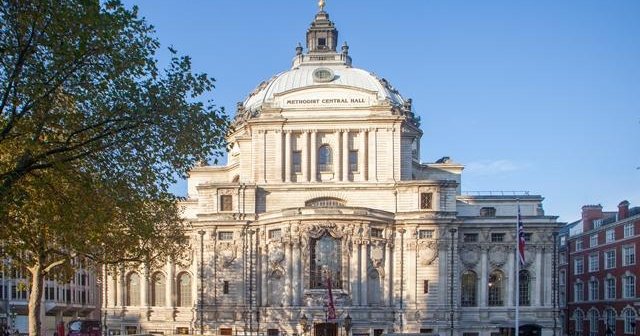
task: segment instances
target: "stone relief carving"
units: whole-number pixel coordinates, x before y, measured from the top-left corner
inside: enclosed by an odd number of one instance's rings
[[[420,240],[417,245],[418,255],[419,261],[422,266],[427,266],[432,264],[438,256],[439,247],[437,242],[433,240]]]
[[[268,258],[269,262],[269,266],[272,276],[277,270],[283,271],[283,267],[282,264],[285,258],[285,254],[282,248],[282,245],[278,243],[273,243],[269,245],[269,252]]]
[[[461,249],[460,256],[460,258],[462,262],[466,267],[471,268],[478,264],[480,257],[479,249],[475,247],[466,246]]]
[[[381,242],[376,242],[376,245],[372,246],[370,252],[370,256],[372,264],[373,269],[377,270],[377,274],[379,274],[380,278],[384,279],[385,275],[384,270],[384,251],[383,246]]]
[[[503,246],[497,245],[499,246],[492,246],[489,251],[489,260],[490,264],[494,267],[499,267],[503,266],[506,262],[508,257],[508,254],[505,246]]]
[[[222,268],[229,268],[237,257],[237,252],[238,248],[234,243],[230,242],[218,242],[218,250],[217,252],[220,257],[221,265]]]

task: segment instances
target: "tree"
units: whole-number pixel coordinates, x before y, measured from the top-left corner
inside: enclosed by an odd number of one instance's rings
[[[206,75],[192,73],[190,59],[170,49],[171,61],[165,69],[159,69],[155,55],[160,43],[153,37],[153,28],[137,15],[137,8],[127,9],[118,1],[78,0],[0,0],[0,169],[0,238],[5,258],[9,258],[14,266],[27,268],[30,275],[29,333],[40,335],[39,307],[44,276],[72,271],[76,260],[88,260],[100,263],[135,262],[151,262],[175,256],[185,243],[185,224],[180,219],[176,197],[167,192],[176,175],[183,176],[195,162],[219,156],[225,145],[225,136],[229,122],[224,110],[197,100],[212,89],[214,80]]]

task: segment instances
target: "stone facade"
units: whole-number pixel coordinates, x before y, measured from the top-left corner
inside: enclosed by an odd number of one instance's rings
[[[552,283],[553,231],[557,228],[556,217],[543,215],[542,197],[525,193],[462,195],[461,189],[462,166],[445,157],[433,163],[421,163],[419,156],[422,133],[410,99],[405,99],[387,80],[352,66],[346,43],[337,51],[337,30],[324,10],[320,10],[307,33],[307,52],[297,47],[292,69],[261,83],[238,107],[233,131],[229,135],[230,150],[226,166],[201,165],[190,172],[184,216],[191,222],[192,258],[157,270],[122,270],[106,280],[106,308],[108,328],[115,332],[200,332],[223,335],[257,332],[272,335],[328,332],[332,336],[340,329],[347,315],[353,319],[351,333],[359,335],[398,332],[449,333],[453,324],[455,335],[489,335],[512,325],[514,306],[515,219],[519,203],[528,234],[525,295],[529,303],[521,308],[521,322],[551,336],[554,324]],[[328,285],[330,281],[337,314],[336,320],[327,320]],[[309,329],[304,331],[299,320],[307,316]]]

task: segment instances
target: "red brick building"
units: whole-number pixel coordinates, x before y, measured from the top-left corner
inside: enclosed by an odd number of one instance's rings
[[[569,229],[560,233],[559,266],[558,275],[559,299],[563,329],[568,336],[628,335],[640,335],[640,326],[636,327],[640,313],[640,302],[638,284],[640,273],[640,266],[636,259],[636,252],[640,245],[640,207],[629,208],[629,202],[623,201],[618,206],[618,212],[602,212],[602,205],[586,205],[582,207],[582,216],[581,220],[568,224]]]

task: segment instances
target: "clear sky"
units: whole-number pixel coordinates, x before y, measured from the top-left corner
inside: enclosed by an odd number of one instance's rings
[[[581,205],[602,204],[606,210],[614,210],[619,202],[625,199],[640,207],[640,1],[565,1],[549,0],[527,1],[327,0],[326,10],[340,31],[339,42],[348,41],[354,66],[366,69],[388,79],[405,97],[413,98],[414,108],[422,119],[421,160],[430,163],[445,155],[465,166],[462,189],[468,191],[525,190],[544,196],[546,215],[559,215],[562,222],[579,219]],[[243,100],[260,82],[279,72],[289,69],[296,44],[305,40],[305,33],[317,10],[317,1],[313,0],[189,0],[125,0],[126,5],[138,4],[141,13],[156,29],[156,34],[163,46],[171,46],[192,57],[195,70],[208,73],[217,79],[217,87],[211,97],[233,115],[236,102]],[[187,193],[183,182],[174,188],[179,195]],[[166,64],[166,53],[157,55]]]

